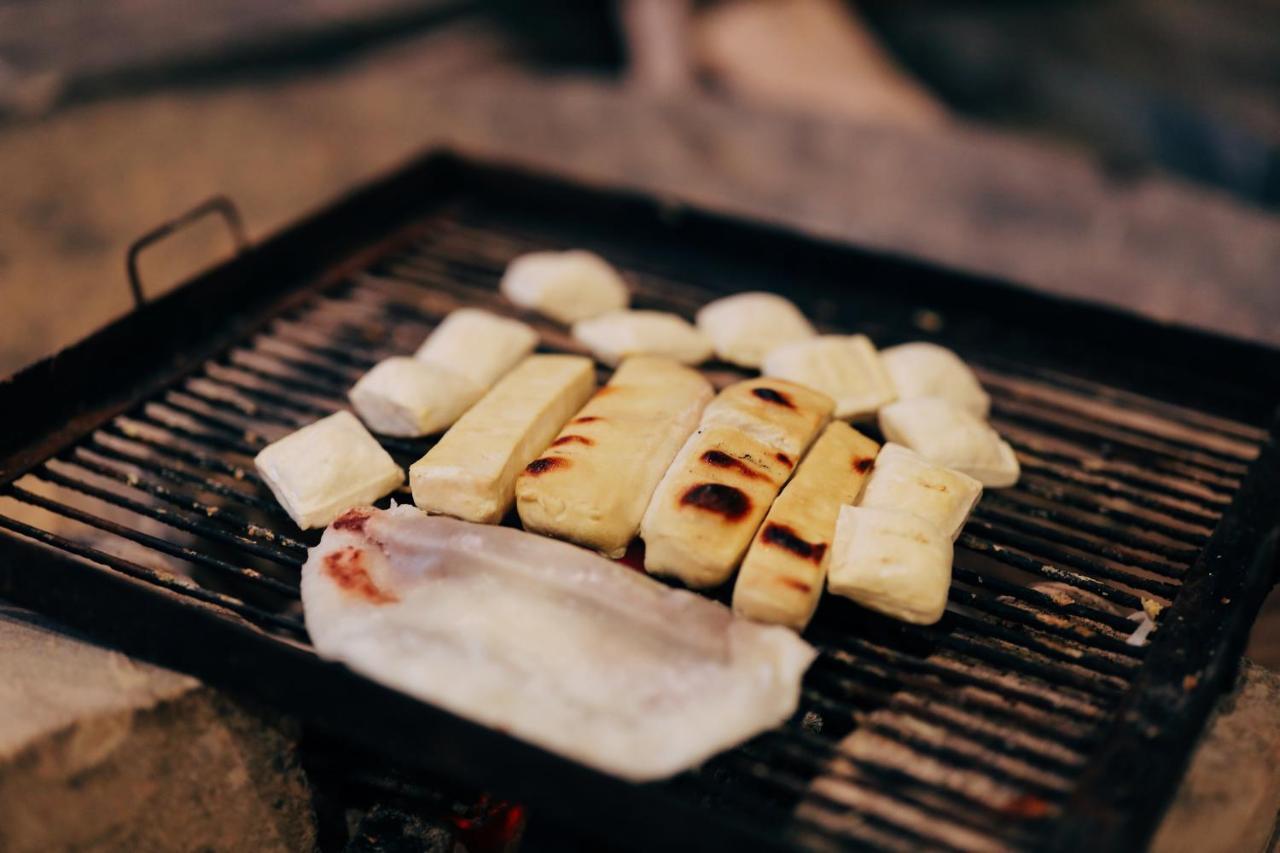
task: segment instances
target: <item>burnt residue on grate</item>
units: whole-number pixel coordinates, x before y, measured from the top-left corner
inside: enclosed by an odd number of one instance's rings
[[[804,683],[801,709],[789,723],[665,785],[668,794],[746,824],[779,844],[818,849],[860,844],[883,849],[1041,849],[1069,804],[1086,766],[1144,666],[1145,645],[1132,639],[1144,620],[1162,621],[1268,435],[1255,425],[1170,404],[972,347],[963,348],[993,398],[992,421],[1016,449],[1024,474],[1016,487],[987,493],[957,543],[950,607],[938,626],[901,625],[828,595],[806,635],[821,652]],[[583,352],[563,328],[509,305],[495,289],[506,262],[520,252],[573,245],[506,216],[490,222],[485,205],[474,203],[417,223],[412,240],[304,299],[146,399],[140,400],[10,485],[0,499],[0,528],[242,618],[289,643],[306,643],[298,598],[299,568],[319,532],[300,532],[276,504],[254,471],[252,457],[273,439],[346,405],[346,391],[359,375],[385,356],[410,352],[443,317],[459,306],[479,306],[533,323],[547,351]],[[717,293],[700,281],[706,269],[673,251],[658,263],[619,240],[595,247],[620,265],[635,291],[635,305],[689,315]],[[405,467],[426,452],[432,441],[382,438],[383,445]],[[911,328],[873,326],[885,345],[919,333]],[[706,371],[718,387],[745,375],[716,363]]]

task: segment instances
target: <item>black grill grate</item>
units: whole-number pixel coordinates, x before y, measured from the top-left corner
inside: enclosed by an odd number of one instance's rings
[[[1146,608],[1160,624],[1268,436],[1261,427],[1163,402],[1003,354],[999,347],[937,334],[948,318],[910,306],[888,321],[832,324],[830,304],[819,299],[807,306],[828,327],[870,332],[881,345],[930,335],[952,345],[976,366],[993,399],[993,423],[1015,446],[1025,473],[1017,487],[987,493],[958,542],[950,604],[942,623],[929,629],[896,624],[829,597],[806,635],[822,652],[805,681],[801,710],[791,722],[662,787],[661,794],[737,820],[761,837],[813,849],[863,845],[886,849],[1040,849],[1049,841],[1143,666],[1147,647],[1128,643]],[[474,198],[419,219],[396,244],[276,315],[270,322],[116,415],[8,485],[0,502],[0,527],[182,597],[227,610],[266,630],[260,642],[306,644],[298,596],[298,570],[319,532],[300,532],[276,505],[252,468],[252,456],[270,441],[345,404],[345,392],[362,372],[387,355],[410,352],[440,319],[459,305],[483,306],[535,324],[547,350],[582,351],[562,328],[513,309],[495,291],[505,262],[522,251],[589,244],[618,264],[636,287],[635,306],[690,314],[724,287],[720,275],[678,246],[655,256],[623,237],[566,233],[563,224],[514,215]],[[428,441],[384,439],[388,452],[404,467],[426,452]],[[718,386],[743,375],[721,364],[707,371]]]

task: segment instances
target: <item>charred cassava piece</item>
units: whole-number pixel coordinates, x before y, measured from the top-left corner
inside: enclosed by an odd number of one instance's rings
[[[636,357],[625,360],[610,380],[564,428],[546,451],[519,476],[516,485],[517,508],[524,528],[571,541],[616,557],[621,555],[636,534],[651,495],[675,455],[695,427],[714,390],[700,373],[665,358]]]
[[[736,383],[722,390],[707,407],[700,426],[729,426],[744,432],[787,456],[793,463],[798,462],[809,445],[830,419],[834,404],[825,394],[782,379],[758,378]]]
[[[822,594],[837,517],[842,505],[853,504],[870,472],[880,445],[838,420],[828,425],[770,509],[744,559],[734,588],[733,605],[735,612],[758,621],[785,625],[802,631],[811,618]]]
[[[674,576],[693,587],[715,586],[730,578],[767,510],[810,443],[829,418],[832,402],[821,394],[777,380],[748,380],[726,388],[708,405],[699,430],[690,437],[660,483],[645,514],[640,531],[645,543],[645,568],[649,573]]]
[[[308,631],[320,656],[341,661],[372,679],[592,767],[634,781],[657,780],[681,771],[786,720],[797,707],[801,678],[816,652],[788,630],[736,618],[727,607],[692,593],[671,588],[581,548],[517,530],[430,517],[406,505],[387,511],[356,509],[330,527],[302,570],[302,596]]]
[[[422,509],[472,521],[498,523],[513,504],[516,477],[545,448],[590,395],[595,386],[593,362],[586,357],[566,355],[534,355],[525,359],[453,425],[433,448],[409,469],[414,501]]]

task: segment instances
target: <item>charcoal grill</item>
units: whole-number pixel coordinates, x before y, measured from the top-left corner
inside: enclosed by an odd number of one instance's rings
[[[489,789],[614,846],[732,849],[1134,849],[1150,836],[1217,694],[1231,681],[1248,628],[1274,579],[1280,487],[1274,406],[1280,399],[1280,353],[947,271],[615,190],[583,187],[438,152],[332,206],[0,385],[0,596],[35,607],[129,651],[278,706],[320,729],[463,783]],[[308,645],[298,601],[299,566],[318,535],[297,530],[254,475],[251,456],[269,440],[343,405],[346,388],[380,357],[410,351],[442,316],[458,305],[482,305],[535,323],[548,350],[577,350],[563,329],[512,309],[495,292],[505,262],[527,249],[591,247],[626,271],[638,305],[690,314],[709,298],[738,289],[780,289],[824,328],[864,332],[883,345],[926,338],[954,348],[976,366],[993,399],[993,421],[1015,446],[1025,473],[1017,487],[986,494],[958,543],[950,607],[937,627],[906,627],[828,597],[807,635],[820,650],[794,720],[665,784],[627,785],[386,689],[318,659]],[[383,440],[404,466],[426,452],[427,441]],[[1158,626],[1145,646],[1128,643],[1146,611]],[[738,375],[723,364],[707,371],[720,384]]]

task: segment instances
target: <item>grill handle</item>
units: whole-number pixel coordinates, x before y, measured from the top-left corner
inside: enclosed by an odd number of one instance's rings
[[[146,298],[142,289],[138,265],[139,256],[147,248],[186,226],[211,214],[218,214],[225,222],[235,242],[237,255],[244,252],[250,245],[239,210],[231,199],[223,195],[217,195],[207,199],[179,216],[165,222],[133,241],[127,249],[126,268],[132,295],[137,309],[146,303]]]

